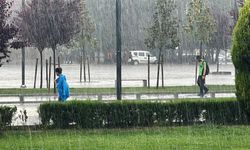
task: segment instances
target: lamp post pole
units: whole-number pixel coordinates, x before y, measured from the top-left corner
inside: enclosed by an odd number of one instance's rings
[[[122,47],[121,44],[122,46],[121,39],[121,0],[116,0],[116,50],[117,48],[116,55],[116,63],[117,71],[116,88],[117,100],[121,100],[122,99],[121,97],[122,93],[121,76],[121,51]]]
[[[26,48],[22,47],[22,83],[21,88],[26,88],[25,81],[25,49]],[[25,7],[25,0],[22,0],[22,9],[26,8]]]

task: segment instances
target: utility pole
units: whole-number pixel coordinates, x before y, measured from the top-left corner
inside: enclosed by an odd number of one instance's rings
[[[122,98],[122,93],[121,76],[121,51],[122,47],[121,44],[122,46],[121,39],[121,0],[116,0],[116,48],[117,50],[116,55],[117,53],[116,59],[117,57],[116,61],[117,71],[116,88],[117,100],[121,100]]]
[[[25,47],[22,47],[22,83],[21,88],[26,88],[25,81]],[[22,8],[24,11],[25,7],[25,0],[22,0]]]

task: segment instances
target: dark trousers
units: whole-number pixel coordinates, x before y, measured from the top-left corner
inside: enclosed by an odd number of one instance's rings
[[[205,79],[202,78],[202,76],[198,76],[198,82],[197,80],[198,85],[200,88],[200,95],[203,96],[205,91],[208,91],[208,89],[205,85]]]
[[[59,97],[58,96],[58,101],[61,102],[63,102],[63,100]]]

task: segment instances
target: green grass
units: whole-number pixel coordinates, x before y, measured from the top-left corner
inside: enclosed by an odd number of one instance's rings
[[[57,130],[35,131],[6,131],[0,138],[0,149],[3,150],[76,150],[166,150],[170,149],[189,150],[231,150],[246,150],[250,148],[250,126],[231,126],[227,127],[223,126],[194,126],[190,127],[171,127],[158,128],[160,127],[137,129],[111,129],[89,130]]]
[[[167,93],[186,92],[196,92],[198,91],[198,87],[196,86],[168,86],[168,87],[156,89],[155,87],[148,89],[150,88],[136,87],[129,87],[123,88],[123,93]],[[103,93],[101,94],[110,93],[116,93],[116,89],[114,88],[72,88],[71,91],[71,93],[79,93],[83,94],[86,93],[90,94],[94,94]],[[0,89],[0,95],[3,94],[44,94],[48,93],[48,90],[46,89]],[[233,85],[209,85],[210,92],[235,92],[235,86]],[[53,92],[53,89],[50,91]]]

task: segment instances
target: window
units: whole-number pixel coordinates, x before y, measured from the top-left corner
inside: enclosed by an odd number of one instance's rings
[[[139,56],[144,56],[144,52],[139,52]]]

